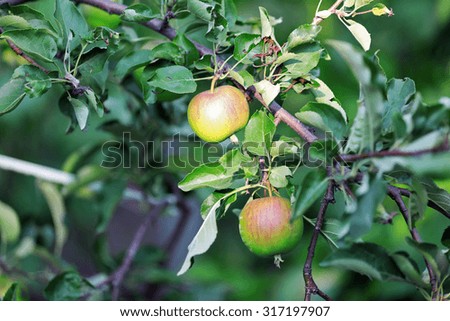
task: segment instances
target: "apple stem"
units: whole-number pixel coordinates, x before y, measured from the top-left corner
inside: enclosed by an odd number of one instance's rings
[[[218,79],[218,77],[216,76],[214,76],[211,82],[211,87],[210,89],[211,93],[214,93],[215,86],[216,82]]]
[[[238,137],[234,134],[230,136],[230,141],[235,145],[239,145],[239,141]]]

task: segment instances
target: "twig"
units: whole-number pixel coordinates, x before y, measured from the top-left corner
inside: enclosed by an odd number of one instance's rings
[[[306,142],[311,143],[318,139],[307,127],[296,118],[294,117],[277,103],[275,102],[271,103],[268,107],[263,98],[255,89],[252,85],[249,89],[249,91],[252,91],[253,96],[259,101],[278,119],[284,122],[296,132],[299,136],[303,138]]]
[[[442,214],[449,219],[450,219],[450,213],[448,212],[433,201],[432,200],[428,200],[427,206],[437,211]],[[403,196],[410,197],[412,193],[410,190],[402,188],[396,187],[395,187],[401,194]]]
[[[139,249],[148,228],[159,213],[161,213],[168,204],[168,203],[164,201],[159,204],[155,205],[151,211],[147,215],[144,219],[142,223],[137,230],[130,245],[127,250],[125,257],[122,263],[118,269],[108,278],[107,283],[111,282],[112,288],[112,300],[117,300],[119,297],[122,283],[126,275],[130,269],[132,263]]]
[[[333,13],[335,12],[338,7],[344,0],[338,0],[327,10]],[[315,25],[317,25],[321,23],[324,19],[324,18],[317,16],[315,17],[314,18],[312,24]]]
[[[345,162],[354,162],[360,160],[371,158],[394,157],[414,157],[421,156],[427,154],[435,153],[446,152],[450,150],[449,148],[448,141],[443,142],[445,143],[433,148],[415,151],[410,151],[390,150],[357,154],[344,154],[336,156],[337,160]]]
[[[8,39],[6,39],[6,41],[9,46],[15,53],[23,58],[31,64],[46,73],[47,73],[51,72],[39,64],[33,59],[26,54],[10,40]],[[0,29],[0,33],[1,35],[4,31],[1,27]],[[25,1],[16,1],[17,3],[15,4],[18,4]],[[0,1],[0,5],[2,4]]]
[[[310,301],[312,295],[316,294],[326,300],[332,300],[329,296],[319,289],[313,278],[312,273],[312,264],[319,235],[321,233],[321,229],[323,225],[326,212],[327,208],[330,203],[335,203],[334,194],[335,182],[330,179],[327,190],[322,200],[316,223],[313,232],[308,249],[307,256],[303,270],[303,275],[305,283],[305,301]]]
[[[407,225],[408,225],[411,236],[416,242],[421,243],[422,241],[419,233],[414,226],[409,226],[410,218],[408,210],[402,198],[402,195],[400,190],[393,186],[388,186],[388,195],[394,200],[398,207]],[[432,291],[432,300],[437,300],[438,296],[438,286],[436,276],[433,271],[431,265],[425,257],[424,258],[425,263],[430,279],[430,283]]]

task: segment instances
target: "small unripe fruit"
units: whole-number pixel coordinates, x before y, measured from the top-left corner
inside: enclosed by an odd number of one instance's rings
[[[248,202],[241,212],[239,222],[239,228],[241,237],[245,245],[254,253],[261,256],[265,256],[278,255],[292,250],[298,243],[301,238],[303,231],[303,221],[300,217],[291,223],[291,209],[290,202],[284,198],[275,196],[256,199]]]
[[[198,94],[193,98],[189,104],[187,113],[188,117],[188,121],[193,131],[202,139],[207,142],[221,142],[242,128],[247,124],[249,117],[249,107],[245,96],[241,91],[234,87],[226,85],[226,86],[217,87],[213,91],[209,90]]]

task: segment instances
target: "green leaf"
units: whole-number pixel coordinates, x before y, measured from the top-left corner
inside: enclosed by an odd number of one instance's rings
[[[393,260],[382,246],[371,243],[357,243],[346,249],[339,249],[327,257],[319,264],[325,267],[334,266],[332,267],[347,269],[365,275],[371,279],[374,279],[382,281],[397,281],[402,280],[403,276]]]
[[[199,60],[200,55],[197,49],[190,39],[189,39],[183,34],[177,34],[173,41],[177,46],[182,49],[182,53],[183,53],[186,65],[188,66],[193,64]]]
[[[21,229],[20,223],[18,215],[15,210],[8,205],[0,201],[0,239],[4,242],[15,242],[19,238]]]
[[[106,52],[94,55],[92,58],[84,62],[80,65],[78,69],[82,76],[81,81],[83,85],[91,87],[96,92],[100,94],[104,92],[109,74],[109,61],[110,53]]]
[[[263,80],[259,82],[254,84],[254,86],[256,90],[262,97],[266,105],[269,106],[274,100],[278,95],[280,91],[280,86],[279,84],[275,85],[270,82],[267,80]]]
[[[153,48],[152,51],[153,59],[164,59],[166,60],[175,62],[177,64],[182,64],[183,62],[183,55],[180,48],[175,43],[171,42],[166,42],[161,44],[160,44]]]
[[[427,208],[427,203],[428,199],[427,192],[424,186],[420,182],[417,178],[413,177],[412,180],[412,190],[414,191],[409,198],[409,204],[410,220],[416,221],[422,218]],[[411,226],[413,222],[408,222]]]
[[[386,184],[384,180],[380,178],[374,178],[370,183],[366,193],[360,197],[357,201],[357,207],[355,212],[351,214],[350,222],[350,226],[348,234],[351,238],[356,239],[364,235],[371,230],[375,214],[377,210],[379,204],[385,199],[386,193]]]
[[[320,129],[325,132],[330,131],[334,134],[332,135],[338,140],[342,140],[347,131],[347,128],[345,120],[340,112],[331,106],[326,104],[310,102],[308,104],[301,108],[300,112],[296,113],[295,116],[301,121],[312,126]]]
[[[360,103],[357,112],[357,114],[354,120],[351,128],[349,137],[344,151],[347,152],[351,151],[354,152],[361,152],[366,148],[364,147],[373,146],[374,143],[372,134],[370,130],[370,119],[366,117],[367,111],[365,105]]]
[[[126,8],[121,16],[122,19],[127,21],[134,22],[145,22],[154,18],[160,17],[159,16],[159,14],[157,14],[153,13],[151,8],[144,4],[140,3],[136,4],[131,5]]]
[[[417,176],[424,177],[445,179],[446,178],[450,178],[450,153],[439,153],[439,154],[416,156],[417,157],[390,157],[386,158],[372,159],[373,164],[378,167],[380,172],[388,172],[394,169],[398,166],[401,168],[407,169]]]
[[[305,77],[309,74],[311,70],[317,66],[321,58],[322,53],[322,49],[310,52],[303,52],[295,55],[295,59],[302,62],[297,62],[289,64],[286,64],[286,68],[289,75],[293,78]]]
[[[64,244],[67,238],[67,231],[64,220],[65,220],[66,211],[62,195],[55,185],[51,183],[39,180],[37,183],[39,188],[46,200],[51,213],[52,218],[55,231],[55,245],[54,250],[57,255],[61,254]]]
[[[292,174],[291,170],[286,166],[282,165],[284,166],[281,166],[275,167],[270,170],[269,179],[270,183],[276,188],[282,188],[287,186],[288,184],[287,176],[291,176]]]
[[[18,283],[13,283],[8,289],[5,294],[3,298],[3,301],[21,301],[23,300],[20,287]]]
[[[83,16],[73,2],[68,0],[57,0],[56,5],[55,16],[56,20],[62,28],[63,32],[64,45],[66,43],[69,37],[69,33],[72,32],[74,36],[75,40],[80,39],[88,33],[89,29],[86,21]]]
[[[254,54],[252,51],[255,47],[256,48],[261,41],[260,35],[244,33],[236,37],[234,44],[233,58],[239,61],[245,58],[248,58],[242,62],[250,62]]]
[[[286,49],[288,51],[300,45],[314,41],[317,36],[321,30],[321,27],[317,25],[305,24],[300,26],[290,33],[287,40]]]
[[[408,253],[404,252],[398,252],[391,255],[392,259],[393,259],[397,266],[404,275],[407,281],[411,282],[417,286],[422,288],[426,288],[427,284],[423,280],[417,266],[413,260],[409,257]]]
[[[285,141],[283,137],[279,139],[281,140],[275,141],[273,142],[270,149],[270,155],[274,158],[280,156],[292,154],[299,154],[300,150],[300,149],[294,142],[290,140],[286,140]]]
[[[252,162],[252,158],[243,154],[242,153],[239,149],[235,148],[226,153],[219,159],[219,163],[223,166],[226,172],[232,174],[236,172],[241,168],[246,165],[246,163]]]
[[[228,172],[224,167],[224,166],[218,163],[209,163],[207,164],[203,164],[196,168],[183,179],[178,185],[181,190],[185,191],[189,191],[194,189],[206,187],[210,187],[216,189],[223,189],[228,188],[231,184],[233,176],[233,172]]]
[[[229,44],[227,41],[228,26],[228,22],[224,15],[223,9],[221,3],[215,3],[215,4],[211,12],[211,22],[209,20],[207,34],[206,32],[205,37],[208,41],[217,43],[219,45],[224,45],[228,46]]]
[[[450,227],[447,227],[443,234],[441,238],[441,243],[446,247],[450,249]]]
[[[179,276],[185,273],[191,266],[193,257],[202,254],[206,252],[214,242],[216,238],[218,230],[217,229],[216,215],[216,211],[222,203],[220,198],[210,209],[205,218],[199,230],[191,242],[188,247],[188,252],[183,264],[177,274]]]
[[[208,22],[211,20],[211,12],[213,8],[213,5],[206,1],[196,0],[187,0],[187,7],[188,11],[196,16],[201,19]]]
[[[17,15],[7,15],[5,16],[1,16],[0,19],[0,24],[1,28],[5,31],[7,31],[11,29],[32,29],[32,27],[28,21],[22,17]]]
[[[14,110],[22,101],[26,95],[24,91],[24,87],[26,82],[24,78],[14,78],[10,80],[0,88],[0,116],[1,116]]]
[[[273,120],[271,116],[269,117],[266,112],[262,111],[258,111],[253,114],[245,128],[245,137],[243,145],[249,152],[255,155],[260,156],[266,156],[271,145],[273,137],[276,131],[276,127]]]
[[[74,113],[79,126],[81,130],[84,130],[86,126],[88,117],[89,115],[89,109],[87,105],[82,101],[78,99],[70,97],[68,97],[68,99],[73,108]]]
[[[89,89],[87,89],[84,93],[85,97],[86,97],[89,104],[97,113],[99,117],[103,117],[104,113],[104,109],[103,105],[99,99],[97,97],[93,90]]]
[[[342,19],[345,25],[355,38],[360,44],[365,51],[367,51],[370,49],[371,41],[371,35],[363,25],[354,21],[350,19]]]
[[[367,58],[361,51],[357,50],[351,45],[344,42],[336,41],[329,41],[330,44],[344,59],[361,85],[361,93],[360,104],[357,116],[352,127],[348,143],[344,152],[352,151],[359,153],[366,149],[374,150],[376,140],[381,134],[382,117],[384,112],[384,77],[375,62]]]
[[[146,65],[151,62],[153,58],[152,51],[148,50],[137,50],[133,51],[124,57],[118,62],[114,71],[115,76],[121,80],[130,72],[138,68]]]
[[[266,38],[266,37],[274,39],[274,31],[272,26],[270,17],[267,11],[264,7],[259,7],[260,16],[261,22],[261,38]]]
[[[47,90],[51,88],[52,84],[49,76],[44,72],[38,68],[34,66],[30,65],[22,65],[15,70],[12,77],[15,78],[24,78],[26,82],[24,86],[24,90],[27,95],[31,98],[39,97],[44,94]]]
[[[431,267],[437,278],[438,283],[440,282],[441,278],[446,276],[449,270],[449,259],[443,251],[438,248],[435,244],[427,243],[420,243],[407,237],[407,243],[423,255],[426,260],[430,263]]]
[[[89,283],[86,279],[82,278],[78,273],[71,271],[60,274],[53,278],[45,289],[44,292],[46,298],[51,301],[61,301],[78,300],[82,297],[88,294],[95,289],[93,285]]]
[[[394,115],[398,114],[400,115],[402,114],[402,110],[412,98],[416,91],[416,89],[414,81],[408,78],[403,79],[391,79],[387,84],[387,102],[385,112],[383,116],[383,129],[388,132],[393,130],[393,125],[392,123]]]
[[[228,209],[237,199],[237,194],[233,194],[232,196],[225,198],[226,193],[222,193],[216,191],[211,194],[202,202],[201,207],[201,214],[202,218],[206,218],[206,217],[210,211],[219,200],[221,204],[216,210],[216,217],[219,218],[225,214]]]
[[[171,92],[179,94],[192,93],[196,91],[197,85],[193,78],[192,72],[185,67],[181,66],[171,66],[157,69],[155,74],[149,83],[149,85]]]
[[[241,70],[237,72],[233,70],[230,70],[229,72],[231,77],[235,80],[246,89],[255,84],[255,79],[254,79],[252,74],[245,70]]]
[[[305,213],[318,199],[323,197],[328,184],[328,180],[325,173],[321,169],[320,171],[314,170],[316,171],[311,171],[304,177],[302,181],[298,186],[295,192],[295,202],[293,206],[293,211],[291,220],[294,220],[304,215]]]

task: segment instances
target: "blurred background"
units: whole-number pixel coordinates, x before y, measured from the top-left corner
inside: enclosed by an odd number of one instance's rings
[[[156,217],[125,283],[124,299],[249,300],[295,300],[303,298],[302,269],[311,230],[308,224],[300,246],[287,255],[281,269],[277,269],[270,258],[259,258],[250,253],[240,241],[236,215],[230,214],[220,221],[218,239],[207,253],[197,258],[193,268],[181,277],[174,276],[185,256],[186,248],[200,223],[199,204],[208,195],[206,191],[181,195],[184,202]],[[69,238],[63,250],[62,259],[53,258],[45,249],[51,249],[55,238],[49,208],[34,178],[17,174],[0,169],[0,200],[15,209],[19,214],[22,227],[21,240],[31,240],[33,246],[32,255],[10,258],[14,264],[30,273],[29,281],[24,291],[29,299],[42,298],[42,284],[38,281],[40,277],[48,277],[54,271],[76,270],[84,277],[94,279],[108,274],[120,261],[135,231],[142,222],[142,213],[149,210],[139,202],[117,196],[113,200],[81,190],[66,199],[66,223],[69,228]],[[393,8],[395,15],[391,17],[359,16],[357,20],[363,22],[372,35],[372,52],[379,50],[380,61],[388,77],[409,77],[415,80],[417,89],[428,103],[435,103],[443,96],[450,94],[450,0],[385,0],[385,5]],[[99,130],[104,121],[92,114],[87,130],[65,134],[68,122],[55,104],[61,92],[54,90],[39,99],[26,99],[15,111],[0,118],[0,154],[60,169],[74,153],[115,138],[110,131]],[[331,268],[322,268],[318,264],[330,251],[330,246],[323,240],[319,240],[314,269],[316,281],[324,292],[339,300],[409,300],[422,299],[421,294],[411,285],[372,281],[361,275]],[[275,27],[278,42],[284,42],[293,29],[312,20],[318,1],[308,0],[236,0],[239,15],[246,17],[258,16],[258,6],[264,6],[273,17],[283,17],[283,22]],[[333,61],[321,61],[321,77],[332,89],[352,120],[355,114],[358,95],[358,84],[350,75],[346,66],[334,52],[330,51]],[[161,198],[176,193],[172,187],[187,173],[170,169],[147,169],[136,174],[137,192]],[[365,240],[381,244],[393,251],[409,250],[404,240],[408,232],[402,221],[395,219],[393,225],[377,225]],[[425,241],[438,242],[442,229],[449,222],[434,211],[429,210],[418,227]],[[356,43],[349,31],[333,16],[323,23],[319,40],[338,39]],[[19,61],[2,41],[0,45],[0,86],[7,81]],[[184,116],[185,100],[170,106],[179,117],[178,129],[187,130]],[[112,212],[106,228],[100,236],[96,230],[107,206]],[[123,177],[119,176],[105,185],[113,190],[123,188]],[[12,280],[0,272],[0,297]],[[329,216],[344,209],[343,199],[338,199]],[[439,185],[450,191],[450,182],[441,181]],[[335,1],[323,0],[322,10],[328,7]],[[287,101],[285,108],[292,110],[299,107]],[[88,161],[92,165],[99,156],[94,153]],[[315,217],[317,206],[306,216]],[[11,244],[10,248],[26,246],[22,243]],[[394,210],[393,204],[387,204],[387,210]],[[143,34],[152,32],[143,29],[138,31]],[[150,128],[146,135],[153,135]],[[114,19],[106,15],[104,20]],[[151,122],[149,126],[159,126]]]

